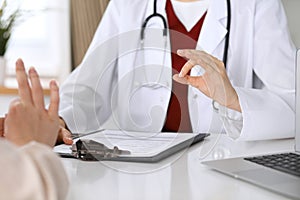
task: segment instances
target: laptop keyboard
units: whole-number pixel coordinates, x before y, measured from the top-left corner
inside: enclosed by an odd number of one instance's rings
[[[249,161],[274,169],[300,177],[300,155],[293,153],[284,153],[282,154],[277,154],[261,156],[252,157],[244,158],[245,160]]]

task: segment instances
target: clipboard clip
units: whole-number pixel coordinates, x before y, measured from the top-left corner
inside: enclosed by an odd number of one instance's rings
[[[119,149],[116,145],[111,149],[104,145],[104,144],[88,139],[80,139],[75,143],[71,146],[72,151],[72,155],[77,158],[83,160],[88,161],[92,161],[109,160],[109,159],[117,157],[121,155],[130,155],[130,151],[124,150]]]

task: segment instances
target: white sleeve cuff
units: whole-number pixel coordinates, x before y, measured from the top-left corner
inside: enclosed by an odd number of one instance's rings
[[[224,124],[224,128],[228,136],[233,139],[237,139],[240,135],[243,127],[243,118],[242,113],[237,111],[233,110],[221,105],[215,101],[212,102],[214,112],[218,113],[222,120]]]

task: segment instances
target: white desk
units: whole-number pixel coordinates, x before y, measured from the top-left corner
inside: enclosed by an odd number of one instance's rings
[[[185,200],[236,199],[261,199],[280,200],[286,198],[245,182],[235,179],[212,170],[201,164],[201,161],[206,160],[257,154],[272,153],[283,151],[289,151],[293,150],[294,144],[294,140],[282,140],[251,142],[237,142],[230,140],[226,135],[211,135],[203,142],[193,146],[188,150],[180,152],[158,163],[150,164],[105,161],[107,162],[86,162],[73,159],[62,158],[62,160],[71,181],[68,199],[77,200],[81,199],[90,200],[103,199],[108,200],[112,199],[147,200],[165,200],[172,199]]]

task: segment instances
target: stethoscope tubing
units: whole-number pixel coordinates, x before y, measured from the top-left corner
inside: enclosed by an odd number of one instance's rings
[[[224,46],[223,61],[225,67],[225,69],[227,65],[228,53],[230,37],[231,17],[231,5],[230,0],[227,0],[227,28],[226,26],[227,32]]]
[[[164,26],[163,35],[165,38],[167,35],[167,29],[168,29],[167,25],[167,21],[164,16],[158,13],[157,12],[157,0],[154,0],[153,11],[153,13],[147,17],[143,23],[141,28],[140,39],[143,44],[145,37],[145,30],[147,26],[147,24],[150,20],[151,18],[155,17],[159,17],[162,21]],[[231,5],[230,0],[226,0],[227,4],[227,23],[226,30],[227,28],[227,33],[225,37],[224,51],[223,56],[223,62],[226,69],[227,64],[228,54],[230,36],[231,18]]]
[[[147,27],[148,22],[153,18],[156,17],[160,18],[162,20],[164,28],[163,31],[163,35],[166,41],[168,30],[167,21],[165,17],[159,13],[157,13],[157,0],[154,0],[153,11],[153,13],[146,18],[143,23],[141,29],[140,36],[141,44],[141,48],[143,48],[144,41],[145,37],[145,31]],[[231,5],[230,0],[226,0],[227,4],[227,23],[226,27],[227,31],[225,38],[225,41],[223,55],[223,62],[226,69],[228,57],[228,53],[230,37],[231,19]]]

